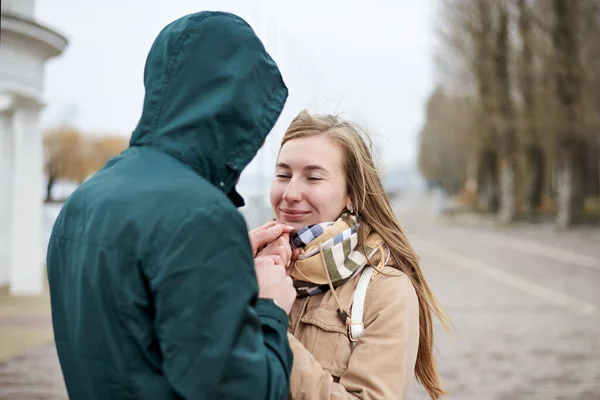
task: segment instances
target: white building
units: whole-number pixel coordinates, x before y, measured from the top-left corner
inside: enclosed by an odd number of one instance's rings
[[[41,129],[39,123],[39,114],[44,105],[41,99],[44,79],[44,65],[47,60],[61,54],[67,45],[67,39],[35,21],[34,16],[34,0],[1,0],[0,85],[0,286],[9,286],[12,294],[37,294],[42,292],[45,277],[43,256],[40,244],[42,240],[43,160]]]

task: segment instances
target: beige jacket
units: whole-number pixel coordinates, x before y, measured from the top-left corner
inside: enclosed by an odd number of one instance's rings
[[[312,400],[329,399],[406,399],[409,387],[413,379],[419,339],[419,314],[418,301],[415,290],[408,277],[394,268],[385,267],[383,272],[389,276],[375,273],[368,287],[364,312],[364,333],[353,348],[345,325],[337,313],[337,305],[331,292],[297,299],[290,314],[288,337],[294,356],[290,387],[292,400],[308,399]],[[340,301],[350,311],[358,276],[335,289]]]

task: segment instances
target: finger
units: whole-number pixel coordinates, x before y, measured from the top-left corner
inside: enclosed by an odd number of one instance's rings
[[[278,221],[272,220],[274,221],[270,221],[259,227],[254,229],[249,232],[250,234],[265,230],[280,223],[276,222]],[[288,234],[295,230],[294,226],[280,224],[283,225],[283,231]]]
[[[254,259],[255,267],[258,268],[272,266],[274,263],[273,259],[268,256],[259,256]]]
[[[248,233],[250,238],[251,238],[257,234],[268,229],[276,224],[276,221],[271,221],[264,224],[262,225],[249,231]]]
[[[288,226],[284,226],[284,232],[288,234],[295,230],[295,228],[291,226],[287,225]]]
[[[252,230],[251,233],[254,232],[264,231],[265,230],[275,225],[277,222],[273,220],[274,221],[270,221]]]
[[[273,246],[274,254],[280,255],[283,257],[285,257],[286,253],[286,249],[284,245],[280,244],[278,244]]]
[[[260,230],[251,235],[250,239],[253,251],[253,254],[256,254],[257,249],[262,246],[270,243],[277,239],[281,235],[283,231],[283,225],[278,224],[264,230]]]
[[[278,240],[283,244],[289,247],[291,247],[290,238],[290,234],[284,231]]]
[[[298,258],[300,253],[300,249],[293,249],[292,251],[291,260],[295,262]]]
[[[288,260],[287,253],[285,247],[281,245],[270,245],[261,252],[260,255],[268,256],[272,255],[276,255],[280,256],[283,260]]]
[[[271,261],[271,265],[285,267],[285,265],[283,259],[278,255],[267,255],[269,256],[265,256],[265,258],[269,258]]]
[[[284,276],[283,283],[285,284],[292,287],[293,289],[293,280],[290,276],[286,276],[285,278]]]
[[[281,236],[280,236],[278,240],[283,244],[290,246],[290,235],[284,231]]]
[[[294,267],[294,263],[292,262],[290,262],[285,272],[286,276],[291,276],[292,271]]]
[[[276,241],[277,244],[290,250],[291,253],[291,247],[289,239],[289,235],[285,233],[282,233],[282,234]]]
[[[289,249],[289,245],[285,244],[281,244],[279,241],[275,241],[267,246],[258,253],[257,257],[259,256],[276,255],[280,255],[286,262],[290,259],[291,253],[291,249]]]
[[[292,250],[289,241],[288,235],[284,234],[282,234],[278,240],[279,245],[285,257],[286,263],[287,264],[291,258],[292,254]]]
[[[283,245],[283,250],[284,248],[286,258],[288,261],[288,263],[290,259],[291,261],[292,254],[292,250],[289,244],[290,243],[285,243],[287,244]]]

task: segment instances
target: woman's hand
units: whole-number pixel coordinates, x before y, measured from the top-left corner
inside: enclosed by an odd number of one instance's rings
[[[278,223],[274,221],[271,221],[263,225],[250,231],[249,236],[253,253],[253,257],[257,257],[258,253],[285,234],[287,237],[287,244],[289,248],[289,235],[294,229],[293,227]],[[289,261],[289,256],[287,258]]]
[[[292,256],[292,251],[289,237],[289,233],[282,233],[278,238],[270,243],[258,252],[257,257],[264,256],[278,256],[282,259],[287,271],[287,269],[290,263]]]
[[[286,268],[286,275],[289,276],[290,276],[292,270],[293,270],[295,263],[296,262],[298,258],[300,253],[300,249],[293,249],[292,252],[291,258],[289,264]]]

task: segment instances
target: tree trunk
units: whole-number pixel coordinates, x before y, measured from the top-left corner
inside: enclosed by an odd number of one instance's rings
[[[565,163],[559,167],[558,176],[558,183],[557,187],[558,191],[557,196],[557,204],[558,208],[557,221],[558,228],[567,228],[572,225],[573,219],[572,194],[574,190],[572,177],[573,175],[572,164],[568,163]]]
[[[584,196],[582,163],[581,162],[583,156],[581,145],[575,141],[570,141],[570,143],[563,143],[561,147],[561,157],[558,164],[557,185],[557,201],[558,205],[557,224],[559,228],[567,228],[576,223],[581,215],[583,204]]]
[[[597,183],[596,197],[600,197],[600,134],[597,134],[596,153],[596,173],[597,178],[596,185]]]
[[[49,175],[48,178],[46,189],[46,195],[45,202],[49,202],[53,200],[52,197],[52,191],[56,178],[54,175]]]
[[[529,212],[535,213],[541,204],[543,187],[545,176],[545,160],[544,153],[541,147],[537,145],[530,145],[526,151],[526,163],[528,174],[527,173],[526,192],[526,207]]]
[[[541,139],[535,123],[536,111],[537,106],[535,96],[536,83],[534,70],[532,24],[533,11],[528,5],[526,0],[518,0],[519,12],[519,31],[522,41],[521,58],[522,64],[518,70],[519,84],[523,100],[523,120],[524,138],[529,144],[525,150],[525,167],[526,171],[525,192],[525,208],[527,212],[535,213],[541,204],[545,175],[545,166],[544,151],[540,145]]]
[[[516,198],[515,194],[516,190],[516,169],[513,161],[504,159],[501,166],[500,176],[501,186],[501,207],[499,215],[499,219],[501,223],[506,224],[513,222],[516,216]]]
[[[511,223],[516,217],[516,203],[515,199],[516,185],[516,145],[513,116],[513,108],[510,91],[512,86],[509,74],[509,57],[510,47],[508,33],[509,17],[505,2],[496,2],[498,20],[496,36],[495,57],[495,78],[497,82],[497,104],[498,128],[501,141],[500,149],[501,153],[500,172],[500,189],[501,193],[499,218],[502,223]]]
[[[577,11],[578,1],[570,0],[553,0],[555,25],[553,31],[553,39],[556,69],[556,93],[559,104],[559,120],[556,133],[557,137],[558,172],[557,199],[558,206],[557,225],[563,229],[574,223],[576,217],[582,210],[583,203],[582,176],[583,172],[580,167],[583,156],[579,139],[581,127],[579,121],[581,103],[582,71],[579,61],[579,39],[577,33],[578,24]]]
[[[493,14],[490,0],[476,0],[476,14],[479,24],[473,37],[476,55],[472,60],[474,73],[477,84],[479,100],[479,110],[477,119],[481,134],[480,139],[482,150],[480,161],[478,189],[479,187],[479,202],[481,207],[491,213],[496,213],[498,209],[498,184],[497,155],[495,151],[491,150],[497,141],[497,134],[496,127],[491,117],[495,112],[495,102],[494,73],[493,69],[495,49],[496,44],[493,35]]]
[[[480,204],[488,213],[497,213],[499,206],[498,179],[498,160],[497,153],[491,149],[487,149],[482,152],[481,161],[481,170],[480,181],[481,185],[480,200]]]
[[[584,188],[586,197],[595,197],[600,196],[600,187],[597,185],[600,180],[600,170],[598,169],[600,157],[600,148],[595,140],[590,140],[589,146],[587,146],[586,157],[586,166],[585,183]],[[590,137],[594,137],[591,134]]]

